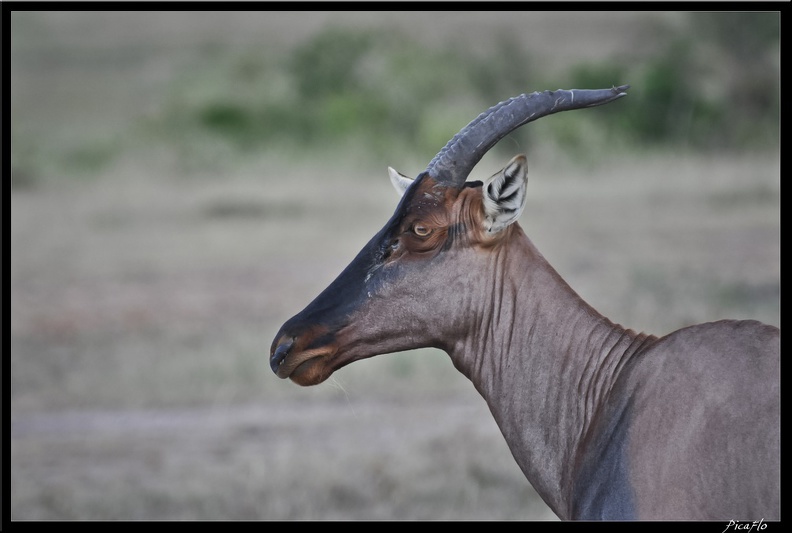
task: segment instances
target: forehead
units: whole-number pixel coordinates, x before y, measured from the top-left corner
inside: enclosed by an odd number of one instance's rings
[[[481,187],[482,182],[478,181],[466,182],[462,189],[440,183],[425,172],[417,177],[412,184],[405,192],[396,208],[394,213],[390,220],[383,229],[386,234],[391,234],[399,229],[405,221],[409,222],[419,217],[437,216],[441,213],[450,213],[452,206],[459,196]]]
[[[417,177],[414,182],[404,194],[397,210],[406,213],[410,213],[417,210],[429,208],[437,208],[445,205],[446,196],[453,190],[448,187],[440,184],[433,178],[429,174],[424,172]]]
[[[443,208],[449,208],[460,194],[470,189],[481,188],[482,181],[475,181],[465,182],[461,189],[440,183],[431,177],[428,173],[424,172],[417,177],[405,193],[396,209],[396,213],[410,214],[424,209]]]

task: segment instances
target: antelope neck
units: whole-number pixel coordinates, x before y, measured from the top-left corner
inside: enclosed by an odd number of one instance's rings
[[[623,367],[644,343],[655,338],[620,327],[601,315],[580,298],[547,262],[516,223],[509,239],[517,240],[491,254],[492,263],[486,276],[479,278],[482,282],[469,296],[474,319],[468,333],[449,352],[455,366],[470,379],[485,399],[523,472],[546,503],[563,519],[569,514],[574,483],[573,472],[576,459],[583,451],[586,435],[613,387]]]

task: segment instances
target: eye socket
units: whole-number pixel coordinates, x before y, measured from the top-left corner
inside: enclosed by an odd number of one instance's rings
[[[432,232],[431,228],[421,224],[417,224],[413,226],[412,230],[414,234],[420,237],[424,237],[428,236]]]

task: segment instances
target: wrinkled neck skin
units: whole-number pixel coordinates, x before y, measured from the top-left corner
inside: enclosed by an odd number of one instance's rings
[[[455,343],[445,347],[457,369],[469,378],[486,401],[523,472],[543,499],[561,519],[570,519],[574,467],[595,414],[606,399],[622,367],[643,343],[654,338],[625,329],[603,317],[581,299],[547,262],[516,223],[506,229],[505,241],[478,258],[489,262],[477,272],[488,272],[469,285],[473,289],[465,291],[466,302],[456,307],[467,316],[458,317],[459,323],[466,323]],[[459,253],[481,253],[469,248]]]

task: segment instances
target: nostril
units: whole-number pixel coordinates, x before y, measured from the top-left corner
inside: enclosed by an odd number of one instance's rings
[[[279,367],[288,354],[293,344],[294,340],[295,339],[291,338],[286,341],[279,344],[271,356],[270,364],[273,372],[277,373]]]

